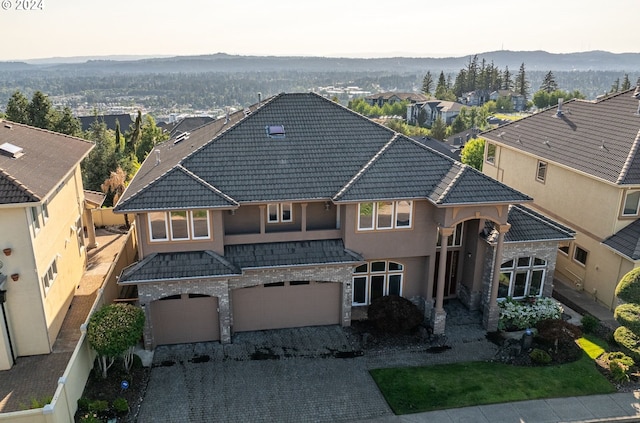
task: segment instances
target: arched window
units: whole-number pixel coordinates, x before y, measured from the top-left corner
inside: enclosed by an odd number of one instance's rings
[[[542,293],[547,265],[547,261],[536,257],[520,257],[506,261],[501,265],[498,294],[498,298],[505,298],[510,297],[515,299],[524,298],[528,296],[541,297]]]
[[[352,305],[357,306],[370,304],[374,299],[388,295],[402,295],[402,284],[404,268],[402,264],[391,261],[373,261],[360,265],[354,269],[353,274]]]

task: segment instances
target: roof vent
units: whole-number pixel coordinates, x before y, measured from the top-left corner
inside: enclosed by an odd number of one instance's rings
[[[245,108],[247,109],[244,109],[244,115],[247,116],[251,114],[251,110],[249,108]]]
[[[4,127],[8,129],[12,129],[12,125],[8,123],[6,123],[5,122]]]
[[[190,134],[190,132],[183,132],[175,138],[174,143],[175,144],[176,144],[189,138]]]
[[[161,159],[160,154],[161,153],[159,149],[157,149],[155,150],[156,160],[155,164],[156,166],[159,165],[161,163]]]
[[[266,126],[266,131],[267,135],[271,138],[284,138],[285,136],[285,129],[283,125],[268,125],[270,126]]]
[[[564,115],[564,111],[562,110],[563,102],[563,98],[558,98],[557,111],[555,115],[555,117],[559,118],[563,116]]]
[[[21,157],[24,153],[23,148],[17,146],[7,142],[3,143],[5,144],[0,145],[0,154],[13,158],[17,158]]]

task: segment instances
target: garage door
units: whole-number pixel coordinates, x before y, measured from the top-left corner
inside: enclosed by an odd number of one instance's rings
[[[218,315],[218,298],[214,297],[190,294],[184,294],[164,298],[151,303],[151,318],[154,342],[156,345],[214,341],[220,339],[220,333]]]
[[[298,281],[267,284],[248,288],[237,289],[232,291],[233,325],[234,332],[283,328],[336,324],[340,323],[341,283]]]

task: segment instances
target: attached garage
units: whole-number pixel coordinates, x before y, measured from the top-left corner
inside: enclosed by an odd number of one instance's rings
[[[340,283],[332,282],[297,281],[264,284],[253,287],[236,289],[232,291],[233,324],[233,332],[296,327],[339,324],[341,320],[341,309],[342,287]]]
[[[220,339],[220,330],[218,312],[218,297],[193,294],[183,294],[170,296],[152,302],[150,311],[154,343],[158,345],[199,342],[216,341]]]

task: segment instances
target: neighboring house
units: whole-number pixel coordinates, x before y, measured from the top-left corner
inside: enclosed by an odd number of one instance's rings
[[[505,295],[496,271],[506,258],[517,258],[506,290],[514,297],[549,295],[558,242],[571,240],[572,232],[517,204],[531,202],[531,198],[416,141],[395,132],[316,94],[279,94],[263,102],[249,113],[239,112],[192,131],[188,138],[165,141],[143,164],[115,208],[116,213],[134,213],[139,239],[139,261],[121,272],[119,285],[137,287],[139,302],[147,317],[144,335],[146,348],[161,344],[218,340],[229,343],[233,332],[328,324],[350,325],[353,315],[366,309],[373,300],[386,295],[402,295],[421,307],[436,334],[445,332],[444,298],[458,297],[468,308],[483,311],[483,324],[494,331],[498,322],[498,295]]]
[[[193,117],[185,117],[175,122],[159,124],[157,126],[162,128],[162,130],[168,133],[170,138],[173,138],[181,134],[190,132],[197,128],[213,121],[214,119],[208,116],[197,116]]]
[[[573,100],[562,103],[558,106],[483,133],[481,137],[486,138],[484,173],[534,198],[536,210],[576,230],[575,241],[560,246],[555,277],[578,290],[583,290],[611,309],[616,306],[615,287],[623,275],[640,265],[640,87],[594,101]]]
[[[474,91],[466,92],[459,98],[459,102],[468,107],[475,106],[481,106],[490,100],[491,93],[487,90],[476,90]]]
[[[459,115],[461,110],[464,105],[456,102],[436,100],[431,100],[422,102],[409,104],[407,107],[407,123],[414,125],[420,123],[422,113],[424,120],[423,126],[431,127],[435,121],[439,118],[447,125],[451,124],[455,118]]]
[[[77,117],[80,121],[83,131],[87,131],[96,120],[100,122],[104,122],[107,128],[107,129],[115,131],[116,127],[116,122],[119,122],[120,127],[120,131],[123,133],[129,129],[130,125],[134,123],[134,122],[129,114],[115,114],[111,115],[99,115],[85,116]]]
[[[526,108],[526,98],[522,95],[510,90],[498,90],[492,92],[489,96],[489,100],[496,101],[500,98],[508,98],[511,102],[515,111],[518,112],[524,111]]]
[[[475,126],[459,133],[451,135],[443,140],[444,142],[457,150],[457,155],[456,159],[459,160],[461,151],[464,147],[468,141],[472,140],[477,138],[480,131]]]
[[[16,357],[50,353],[72,299],[86,266],[86,251],[83,226],[89,227],[90,243],[96,243],[91,216],[85,205],[80,163],[94,146],[88,141],[6,121],[0,121],[0,251],[0,290],[5,292],[0,295],[0,371],[13,367]]]
[[[422,136],[420,137],[412,137],[412,139],[425,145],[455,160],[460,161],[461,146],[456,146],[444,141],[441,141],[430,137]]]
[[[388,92],[383,93],[373,94],[366,97],[365,96],[365,100],[371,107],[376,105],[380,107],[384,106],[386,104],[393,104],[397,102],[407,101],[412,104],[414,103],[427,101],[429,99],[425,95],[417,93],[406,93]]]

